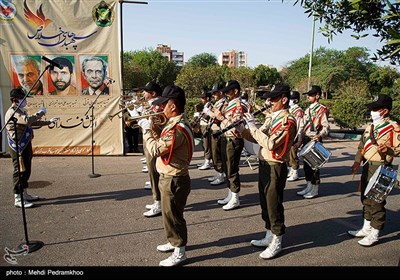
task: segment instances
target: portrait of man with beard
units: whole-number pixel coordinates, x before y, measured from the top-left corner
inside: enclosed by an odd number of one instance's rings
[[[54,67],[49,70],[49,74],[52,84],[55,89],[51,91],[49,90],[49,95],[66,96],[76,96],[77,92],[76,87],[71,83],[73,79],[73,66],[70,60],[64,57],[57,57],[52,60],[64,67],[60,70],[58,67]]]

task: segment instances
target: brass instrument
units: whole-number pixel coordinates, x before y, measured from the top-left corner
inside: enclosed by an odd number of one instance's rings
[[[130,127],[135,128],[140,127],[136,124],[131,124],[132,122],[145,118],[152,118],[152,124],[159,126],[162,126],[166,124],[168,120],[164,113],[165,112],[156,112],[154,113],[150,113],[139,116],[131,117],[133,116],[126,116],[124,120],[124,121],[127,126],[132,126]]]
[[[131,102],[123,108],[117,112],[113,114],[108,114],[108,118],[112,121],[112,119],[120,113],[128,109],[133,110],[131,109],[137,108],[143,106],[144,106],[146,101],[143,99],[146,97],[140,97],[142,98],[135,100],[137,101]]]

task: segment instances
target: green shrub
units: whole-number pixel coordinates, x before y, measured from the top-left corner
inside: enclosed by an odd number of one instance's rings
[[[185,113],[189,120],[193,119],[193,116],[196,109],[202,110],[203,106],[201,102],[201,98],[197,97],[192,97],[194,98],[187,98],[186,101],[185,109]]]
[[[356,130],[363,125],[368,122],[369,111],[366,105],[372,101],[364,98],[356,99],[349,99],[338,99],[332,104],[331,113],[337,125],[343,128],[351,129],[355,131]]]
[[[393,104],[392,109],[390,113],[390,116],[392,120],[395,120],[400,123],[400,101],[393,101]]]

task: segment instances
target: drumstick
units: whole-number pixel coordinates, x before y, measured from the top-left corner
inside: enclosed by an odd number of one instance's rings
[[[370,161],[371,158],[375,156],[375,155],[378,151],[378,146],[376,150],[372,155],[371,155],[369,159],[368,159],[360,165],[363,167],[368,161]],[[389,136],[382,144],[386,144],[387,141],[391,139],[390,138]]]

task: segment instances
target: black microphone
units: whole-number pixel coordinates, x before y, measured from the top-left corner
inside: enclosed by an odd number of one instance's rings
[[[64,66],[58,63],[53,60],[50,59],[44,56],[42,56],[42,59],[49,63],[53,68],[56,67],[60,69],[61,71],[64,67]]]
[[[104,78],[108,80],[110,84],[115,83],[115,80],[109,77],[106,77]]]

